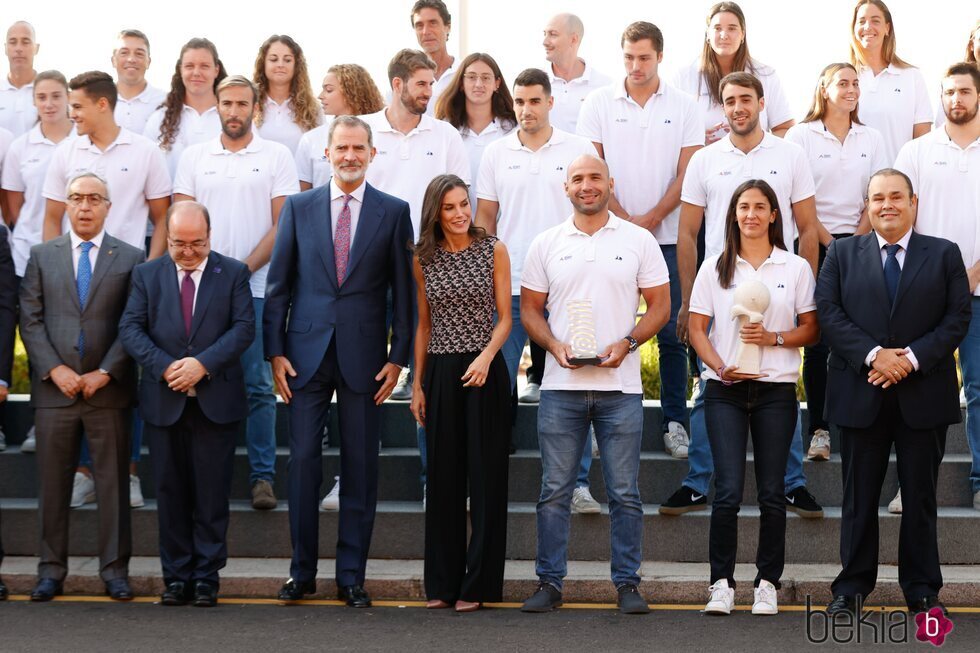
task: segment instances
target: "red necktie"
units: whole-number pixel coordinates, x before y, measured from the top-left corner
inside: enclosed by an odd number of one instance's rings
[[[184,269],[184,277],[181,284],[181,306],[185,328],[185,333],[188,338],[190,336],[194,305],[195,283],[192,277],[193,270],[188,270]]]
[[[339,215],[334,236],[334,241],[335,259],[338,285],[343,284],[346,277],[349,258],[351,239],[351,215],[349,203],[352,198],[352,195],[344,195],[344,204]]]

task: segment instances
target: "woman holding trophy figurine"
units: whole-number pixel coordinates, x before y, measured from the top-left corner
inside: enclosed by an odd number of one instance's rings
[[[761,513],[753,614],[777,614],[777,593],[784,564],[786,514],[783,477],[797,416],[795,391],[801,360],[799,348],[816,342],[819,335],[814,298],[815,281],[807,261],[786,250],[777,195],[764,180],[748,180],[736,188],[727,211],[724,252],[705,260],[696,278],[690,304],[690,340],[704,364],[706,425],[716,472],[709,541],[711,597],[704,611],[709,614],[730,614],[734,604],[734,575],[737,547],[737,519],[743,492],[748,433],[752,437],[759,509]]]

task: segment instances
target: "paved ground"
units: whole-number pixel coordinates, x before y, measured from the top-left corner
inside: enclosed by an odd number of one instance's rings
[[[300,651],[586,651],[594,653],[609,651],[780,651],[833,649],[833,643],[815,644],[807,641],[805,613],[794,609],[766,619],[742,611],[726,618],[706,617],[694,609],[656,610],[648,616],[624,616],[611,609],[564,609],[547,615],[526,615],[513,608],[486,609],[474,614],[458,615],[450,611],[427,611],[413,605],[354,610],[332,605],[283,606],[267,604],[223,604],[218,609],[166,608],[146,602],[126,604],[73,600],[41,605],[16,600],[0,605],[0,651],[78,651],[260,651],[277,650]],[[980,647],[980,613],[953,613],[954,628],[942,649],[953,651],[977,651]],[[930,645],[914,641],[914,628],[902,650],[933,650]],[[814,623],[810,637],[822,637],[823,627]],[[862,641],[867,642],[873,631],[865,626]]]

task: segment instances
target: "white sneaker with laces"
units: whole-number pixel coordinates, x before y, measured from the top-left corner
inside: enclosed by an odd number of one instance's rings
[[[397,383],[390,396],[390,399],[404,401],[411,400],[413,392],[411,383],[409,383],[408,376],[408,369],[404,368],[401,372]]]
[[[754,589],[754,601],[752,609],[752,614],[757,615],[774,615],[778,614],[777,590],[773,584],[765,580],[761,580],[759,586]]]
[[[518,401],[521,403],[539,403],[540,399],[540,384],[536,383],[528,383],[518,397]]]
[[[717,615],[730,615],[734,605],[734,599],[735,593],[734,589],[729,587],[727,579],[720,579],[709,587],[710,596],[709,600],[704,609],[704,614]]]
[[[141,485],[139,477],[131,474],[129,477],[130,481],[130,504],[131,508],[139,508],[144,507],[145,501],[141,489]]]
[[[576,487],[573,492],[571,503],[571,511],[581,514],[596,514],[601,512],[601,505],[593,498],[588,487]]]
[[[88,503],[94,503],[96,500],[94,478],[85,474],[76,471],[74,477],[73,487],[70,505],[71,508],[76,508]]]
[[[340,481],[339,476],[334,476],[335,483],[331,489],[321,502],[320,506],[321,510],[328,511],[335,511],[339,510],[339,503]]]
[[[36,438],[35,427],[32,426],[29,430],[20,448],[21,453],[36,453]]]
[[[829,461],[831,452],[830,441],[830,433],[824,429],[816,429],[813,436],[808,450],[806,456],[807,460],[818,461]]]
[[[892,514],[902,514],[903,506],[902,508],[901,489],[900,487],[896,495],[888,505],[888,512]]]
[[[683,424],[675,421],[668,422],[668,429],[663,435],[665,449],[674,459],[688,459],[689,437]]]

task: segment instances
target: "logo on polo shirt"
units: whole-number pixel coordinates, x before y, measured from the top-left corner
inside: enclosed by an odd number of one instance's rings
[[[521,165],[519,164],[513,164],[508,166],[507,165],[507,170],[517,170],[521,169]]]
[[[774,175],[778,174],[778,171],[776,170],[770,170],[769,173],[770,175]]]
[[[628,118],[616,118],[615,121],[617,123],[625,123],[629,122]]]
[[[828,159],[832,158],[832,155],[830,154],[820,154],[818,157],[818,159]]]
[[[558,260],[562,261],[566,261],[572,259],[572,255],[567,255],[562,257]]]
[[[934,161],[933,165],[940,166],[947,166],[949,162],[942,160],[936,160],[938,161]]]
[[[778,283],[777,285],[777,289],[785,289],[785,285],[782,283]]]
[[[669,119],[665,119],[664,122],[664,124],[670,124],[673,122]]]
[[[725,170],[727,171],[721,171],[718,173],[720,177],[721,176],[728,176],[732,174],[732,173],[733,172]]]
[[[563,171],[565,168],[562,166],[560,165],[555,168],[556,171]]]
[[[38,158],[31,158],[24,163],[28,164],[31,164],[40,162],[40,159]]]
[[[860,157],[863,158],[868,158],[868,154],[866,153],[861,153]]]
[[[208,171],[204,171],[203,174],[204,176],[208,176],[217,174],[217,171],[213,170],[206,170]]]
[[[377,150],[376,155],[388,155],[389,152],[385,150],[379,150],[381,149]]]
[[[894,92],[899,93],[903,92],[901,88],[896,88],[895,87]]]
[[[431,151],[427,151],[426,154],[426,156],[434,156],[434,153]]]
[[[120,168],[121,173],[122,172],[127,172],[129,171],[128,167],[124,167],[126,166]]]
[[[258,168],[254,168],[253,167],[252,172],[260,172],[260,169]]]
[[[622,261],[624,259],[620,256],[618,255],[614,257],[614,260],[618,261]]]

